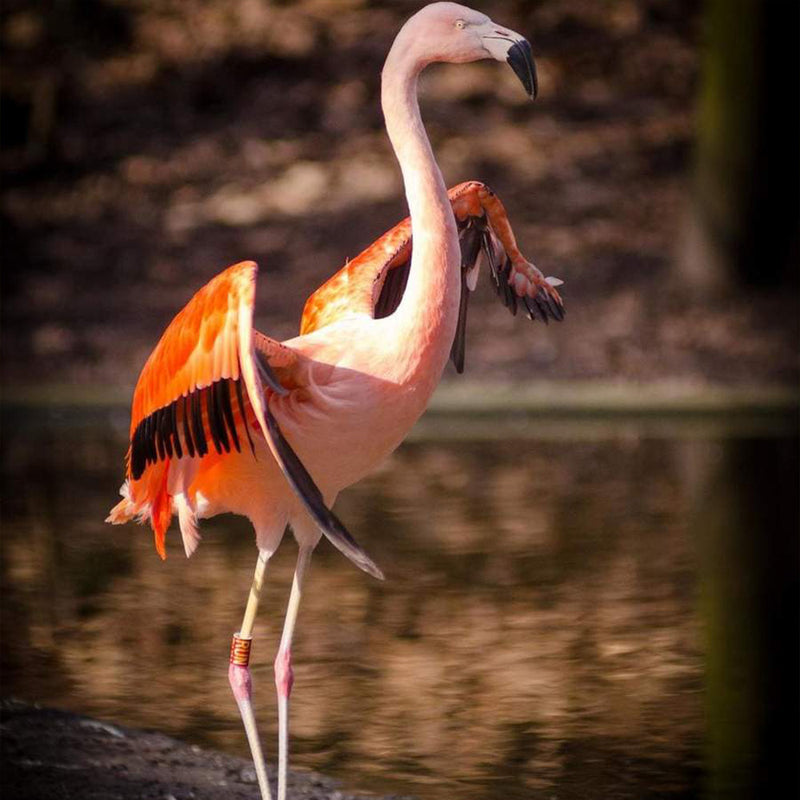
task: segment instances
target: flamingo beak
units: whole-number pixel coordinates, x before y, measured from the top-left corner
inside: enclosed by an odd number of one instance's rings
[[[538,83],[536,66],[532,54],[531,45],[524,38],[514,44],[508,49],[507,61],[520,80],[531,99],[535,101],[538,91]]]
[[[527,93],[531,99],[535,99],[538,91],[538,84],[536,67],[533,59],[531,46],[525,38],[511,31],[499,28],[489,21],[480,33],[481,41],[484,48],[491,57],[498,61],[506,61],[511,67],[522,83]]]

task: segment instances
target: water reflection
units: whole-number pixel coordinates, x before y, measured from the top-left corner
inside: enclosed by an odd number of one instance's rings
[[[797,474],[797,444],[774,439],[741,453],[742,444],[627,436],[589,441],[496,441],[408,444],[379,473],[343,496],[336,509],[388,575],[385,585],[362,576],[324,542],[315,556],[295,643],[296,679],[293,707],[294,765],[320,768],[360,788],[415,793],[427,798],[664,797],[721,796],[747,779],[724,771],[744,746],[757,755],[763,730],[741,740],[741,726],[755,725],[764,663],[751,664],[742,679],[757,695],[738,705],[730,699],[725,666],[740,656],[723,627],[744,614],[729,595],[752,564],[752,550],[737,551],[748,530],[737,522],[741,467],[759,470],[782,448],[781,474]],[[256,555],[249,526],[229,516],[203,524],[204,543],[190,562],[183,558],[179,534],[170,533],[168,562],[160,563],[144,528],[112,528],[102,523],[120,480],[120,456],[125,446],[120,414],[87,423],[50,415],[4,425],[3,688],[6,693],[164,732],[247,755],[225,669],[229,637],[240,618]],[[288,539],[270,571],[256,633],[254,672],[261,724],[268,750],[274,754],[276,728],[271,669],[296,552]],[[796,604],[756,642],[743,640],[770,660],[766,640],[783,630],[783,641],[796,634]],[[754,607],[745,596],[751,626],[757,631],[772,606]],[[784,602],[796,591],[796,569],[786,566]],[[729,539],[707,515],[721,516],[736,536]],[[783,543],[788,514],[771,521]],[[731,709],[736,719],[721,721],[718,709]]]

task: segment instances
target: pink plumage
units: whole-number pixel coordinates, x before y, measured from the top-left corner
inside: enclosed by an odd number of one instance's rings
[[[299,336],[281,343],[252,330],[257,266],[250,261],[232,266],[201,288],[168,327],[142,370],[134,395],[124,496],[107,520],[119,524],[134,517],[152,523],[158,552],[166,558],[165,535],[172,516],[177,514],[187,557],[199,543],[198,519],[225,512],[247,515],[255,528],[259,557],[242,626],[235,636],[229,678],[246,729],[263,799],[271,796],[252,710],[249,658],[251,634],[266,567],[289,524],[298,543],[299,557],[275,670],[279,704],[279,800],[285,799],[288,752],[288,704],[292,685],[291,642],[309,556],[323,534],[360,568],[379,578],[383,575],[330,509],[339,492],[373,470],[400,443],[428,404],[449,356],[463,370],[466,303],[482,260],[488,267],[499,297],[514,312],[523,303],[531,318],[562,320],[564,307],[555,286],[521,255],[500,199],[486,185],[472,180],[447,191],[422,124],[417,101],[417,77],[425,66],[438,60],[458,63],[488,58],[509,62],[532,97],[536,90],[536,75],[528,42],[479,13],[452,3],[436,3],[422,9],[402,27],[387,58],[382,76],[382,104],[388,133],[402,171],[410,215],[326,281],[306,302]]]

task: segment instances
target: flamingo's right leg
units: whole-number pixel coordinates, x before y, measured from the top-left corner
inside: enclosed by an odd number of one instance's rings
[[[241,715],[253,759],[262,800],[271,800],[271,796],[265,763],[257,730],[252,704],[252,684],[249,666],[249,659],[253,625],[263,585],[266,568],[271,552],[260,549],[258,559],[241,628],[232,638],[229,672],[229,681]]]

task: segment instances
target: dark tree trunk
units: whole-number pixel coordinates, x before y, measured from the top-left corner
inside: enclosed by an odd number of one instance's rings
[[[706,0],[704,36],[705,51],[698,114],[696,162],[691,228],[682,265],[683,277],[694,289],[796,286],[798,277],[798,248],[800,169],[800,127],[797,122],[800,103],[800,66],[798,40],[800,29],[800,4],[793,0]]]

